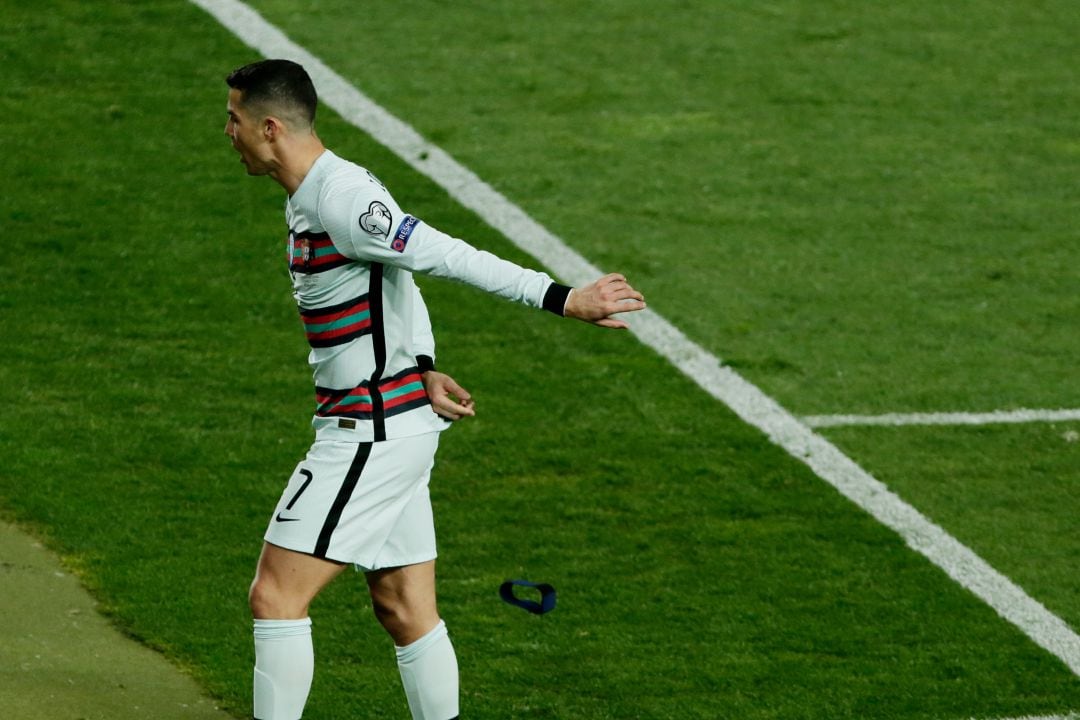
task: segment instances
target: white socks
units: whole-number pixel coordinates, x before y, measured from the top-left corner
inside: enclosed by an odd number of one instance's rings
[[[314,661],[310,617],[299,620],[254,620],[255,653],[256,657],[254,675],[254,719],[259,720],[300,720],[312,682]]]
[[[256,659],[254,674],[254,719],[259,720],[300,720],[312,682],[314,661],[310,618],[298,620],[254,620],[254,630]],[[436,627],[419,639],[405,647],[396,647],[398,666],[413,720],[455,720],[459,713],[459,682],[456,656],[444,623],[440,621]]]
[[[413,720],[456,720],[459,714],[459,687],[457,659],[444,623],[440,620],[437,626],[421,638],[404,647],[396,647],[399,670]]]

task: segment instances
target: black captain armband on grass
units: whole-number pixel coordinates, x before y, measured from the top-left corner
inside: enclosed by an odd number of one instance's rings
[[[565,305],[570,292],[572,288],[568,286],[557,283],[552,283],[546,292],[541,306],[546,310],[560,316],[564,316]]]
[[[500,585],[499,592],[501,599],[507,603],[523,609],[530,613],[540,615],[545,614],[553,610],[556,604],[556,590],[548,583],[535,583],[520,579],[507,580]],[[533,600],[518,598],[513,591],[515,587],[534,589],[539,592],[541,598],[539,602]]]

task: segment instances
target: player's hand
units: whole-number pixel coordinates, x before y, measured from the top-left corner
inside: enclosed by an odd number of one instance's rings
[[[450,420],[458,420],[463,417],[475,415],[475,406],[470,394],[451,377],[443,373],[432,370],[421,374],[423,384],[433,410],[440,416]]]
[[[613,314],[641,310],[646,307],[643,295],[632,287],[621,274],[614,273],[603,276],[589,285],[573,289],[568,296],[564,311],[565,317],[573,317],[602,327],[625,329],[629,327],[628,322],[611,317]]]

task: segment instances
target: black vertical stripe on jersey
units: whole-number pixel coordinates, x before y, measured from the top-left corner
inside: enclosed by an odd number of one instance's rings
[[[375,368],[369,382],[369,388],[372,404],[372,417],[375,442],[386,440],[384,402],[379,386],[386,364],[386,342],[382,287],[384,266],[380,263],[373,263],[370,268],[368,297]]]
[[[322,529],[317,540],[313,555],[320,558],[325,558],[333,533],[339,523],[344,509],[353,493],[371,452],[372,442],[360,442],[358,446],[357,452],[326,518]]]

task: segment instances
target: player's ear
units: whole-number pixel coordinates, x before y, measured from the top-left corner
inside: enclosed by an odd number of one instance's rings
[[[284,129],[282,121],[273,116],[268,116],[264,119],[263,126],[263,131],[264,137],[267,141],[271,142],[280,137]]]

